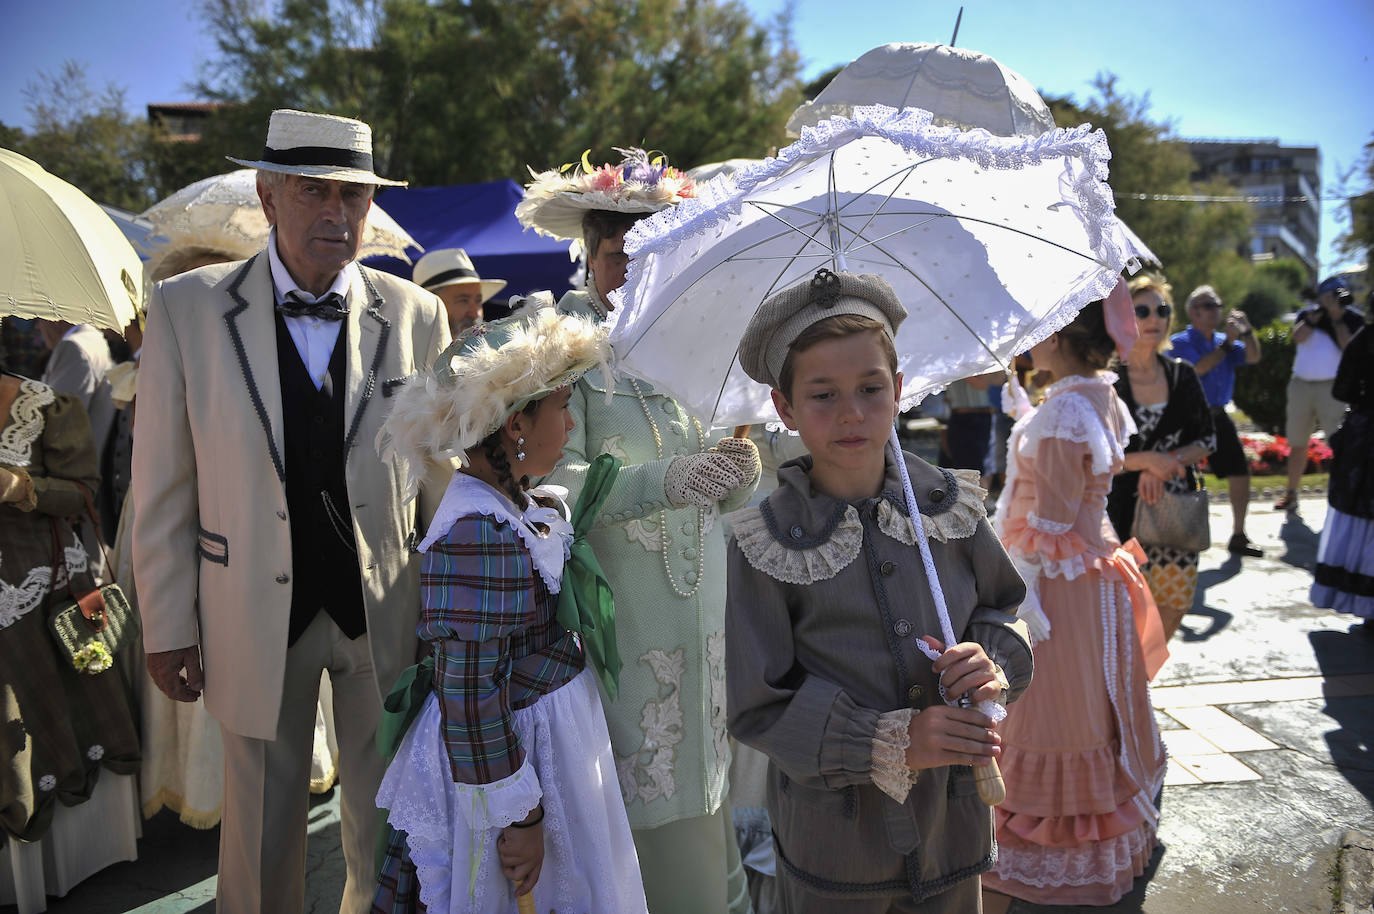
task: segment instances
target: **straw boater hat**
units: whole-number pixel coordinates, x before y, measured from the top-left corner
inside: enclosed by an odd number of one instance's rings
[[[480,284],[481,301],[485,302],[507,285],[507,281],[481,279],[464,249],[458,248],[432,250],[427,253],[415,264],[412,277],[413,282],[430,292],[435,292],[441,288],[462,284]]]
[[[533,401],[576,382],[586,371],[598,366],[605,370],[609,351],[607,331],[585,317],[563,314],[550,307],[471,327],[441,353],[431,369],[410,378],[400,391],[378,438],[384,458],[399,457],[406,461],[407,498],[414,496],[426,460],[467,459],[466,453],[499,428],[506,418]]]
[[[377,176],[373,170],[372,131],[368,124],[350,118],[278,108],[270,116],[267,139],[261,158],[253,161],[226,156],[232,162],[259,170],[363,184],[405,186],[407,182],[390,180]]]
[[[661,154],[652,155],[641,148],[615,148],[626,157],[619,165],[594,167],[585,152],[580,164],[537,173],[530,169],[533,180],[526,187],[524,199],[517,205],[515,213],[522,225],[554,239],[582,241],[582,218],[590,210],[651,214],[696,194],[695,183],[685,173],[669,165]]]

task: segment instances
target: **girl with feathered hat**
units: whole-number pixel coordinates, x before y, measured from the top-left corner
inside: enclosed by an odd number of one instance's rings
[[[573,532],[563,490],[529,487],[529,478],[545,475],[557,464],[573,424],[568,408],[571,384],[587,369],[606,363],[605,333],[590,321],[540,308],[522,316],[473,327],[443,352],[432,369],[405,383],[383,431],[385,448],[402,463],[412,491],[428,460],[456,459],[460,463],[423,541],[420,638],[428,644],[428,659],[407,671],[387,701],[390,729],[399,742],[376,799],[392,828],[373,911],[410,911],[420,902],[431,912],[513,912],[516,897],[531,893],[538,911],[646,912],[634,845],[614,777],[609,735],[583,638],[560,622],[559,600]]]

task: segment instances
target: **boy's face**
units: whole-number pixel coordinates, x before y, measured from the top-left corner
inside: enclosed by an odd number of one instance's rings
[[[846,472],[870,471],[883,465],[883,451],[897,415],[902,374],[892,375],[884,348],[876,332],[864,332],[822,341],[794,355],[791,397],[774,388],[772,400],[785,426],[798,432],[819,468],[823,466]]]

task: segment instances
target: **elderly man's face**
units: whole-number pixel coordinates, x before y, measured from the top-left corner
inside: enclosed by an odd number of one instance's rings
[[[278,253],[298,283],[312,294],[323,294],[341,270],[357,257],[374,187],[370,185],[288,175],[284,185],[275,185],[259,180],[258,192],[267,220],[276,228]]]
[[[1210,295],[1204,295],[1193,302],[1189,307],[1189,317],[1194,327],[1199,331],[1205,334],[1215,332],[1221,320],[1221,302],[1217,297]]]
[[[439,288],[435,293],[443,301],[447,314],[451,335],[455,338],[463,331],[473,326],[482,320],[482,300],[480,283],[462,283]]]

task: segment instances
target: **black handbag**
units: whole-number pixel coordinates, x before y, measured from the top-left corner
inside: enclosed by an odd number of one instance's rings
[[[1172,548],[1187,552],[1203,552],[1211,545],[1208,493],[1201,487],[1196,491],[1170,492],[1166,489],[1161,498],[1154,505],[1149,505],[1137,494],[1131,535],[1147,546]]]
[[[139,620],[118,584],[113,582],[95,587],[79,597],[69,568],[67,578],[67,596],[59,597],[56,587],[59,562],[65,563],[58,520],[52,517],[50,524],[54,553],[52,572],[52,599],[49,606],[49,627],[63,657],[79,672],[96,675],[112,668],[119,653],[139,631]],[[81,486],[88,513],[103,554],[105,549],[89,492]],[[105,566],[110,567],[107,555]]]

